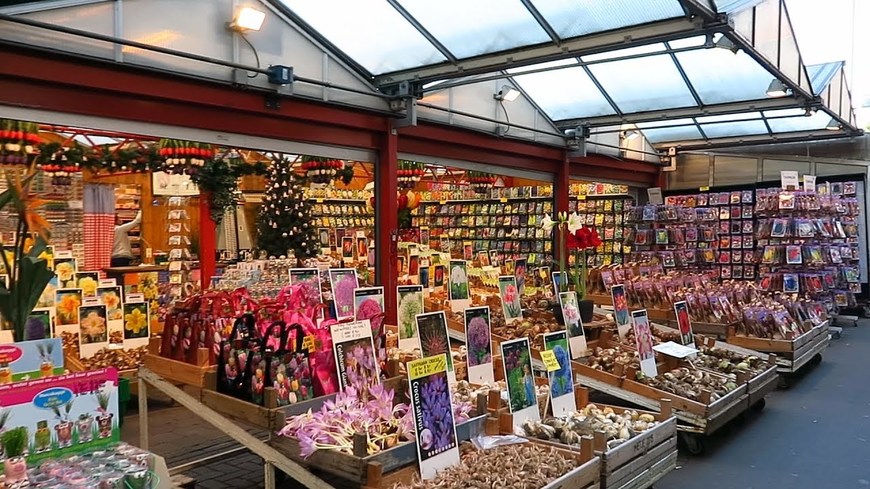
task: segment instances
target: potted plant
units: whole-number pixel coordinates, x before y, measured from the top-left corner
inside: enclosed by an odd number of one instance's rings
[[[78,439],[80,444],[90,442],[93,438],[93,424],[94,420],[93,416],[88,413],[81,413],[76,422],[76,427],[78,434]]]
[[[99,438],[107,438],[111,436],[112,432],[112,425],[113,413],[108,412],[109,403],[111,394],[110,387],[106,385],[100,391],[95,394],[99,405],[98,411],[101,413],[97,418],[99,433]]]
[[[63,412],[59,406],[53,406],[52,409],[56,417],[60,422],[54,428],[57,434],[58,447],[63,448],[68,447],[72,445],[73,423],[69,420],[69,415],[74,401],[70,400],[64,405]]]
[[[48,427],[48,420],[41,420],[37,422],[37,429],[34,435],[34,441],[37,453],[41,453],[50,450],[51,444],[51,433]]]
[[[52,357],[54,345],[51,341],[37,343],[37,349],[41,359],[40,368],[40,377],[49,377],[53,374],[54,368]]]
[[[6,453],[7,458],[4,461],[4,473],[6,486],[12,488],[29,486],[26,463],[24,456],[28,441],[28,433],[26,427],[17,427],[4,432],[0,437]]]
[[[5,427],[11,415],[11,410],[5,409],[0,408],[0,460],[5,459],[5,452],[4,447],[2,441],[2,435],[5,431]]]
[[[586,299],[587,261],[587,253],[601,245],[601,239],[594,227],[584,227],[581,218],[576,212],[569,215],[563,211],[557,215],[555,221],[549,216],[545,216],[542,222],[542,227],[547,234],[555,228],[557,232],[557,239],[559,267],[559,272],[566,272],[566,276],[560,282],[560,292],[568,292],[567,275],[568,270],[566,262],[569,252],[573,255],[573,265],[570,275],[578,301],[580,314],[582,322],[590,322],[593,317],[593,302]],[[563,324],[561,309],[558,303],[553,308],[556,317],[560,324]]]

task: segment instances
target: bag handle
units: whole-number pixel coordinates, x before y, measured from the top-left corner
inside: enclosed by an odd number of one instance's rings
[[[295,323],[288,327],[287,333],[294,330],[295,343],[295,347],[294,351],[297,353],[307,353],[307,350],[303,348],[304,339],[306,336],[304,329],[300,323]],[[285,340],[285,344],[289,339]]]
[[[284,348],[287,340],[287,328],[286,323],[282,320],[276,320],[269,325],[264,333],[260,343],[261,343],[261,350],[265,352],[266,351],[271,350],[275,352]],[[276,327],[279,328],[278,343],[277,347],[273,348],[270,348],[270,341],[273,337],[273,331]]]

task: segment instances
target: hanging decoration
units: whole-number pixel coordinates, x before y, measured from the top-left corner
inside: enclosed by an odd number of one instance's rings
[[[405,160],[398,160],[398,189],[407,190],[413,189],[420,180],[424,173],[424,164],[422,163]]]
[[[467,180],[476,193],[481,194],[486,194],[496,181],[495,175],[486,172],[472,171],[468,171],[466,175]]]
[[[159,148],[158,153],[164,160],[163,171],[172,174],[194,174],[208,162],[214,159],[216,151],[210,144],[180,140],[172,139],[161,139],[159,143]]]
[[[38,123],[27,122],[5,119],[0,119],[0,167],[4,166],[23,167],[28,165],[36,155],[36,148],[40,141],[38,132],[39,128]]]
[[[339,173],[344,171],[348,166],[344,161],[336,159],[319,157],[303,156],[301,162],[301,168],[305,171],[305,175],[312,183],[319,184],[325,184],[330,182],[335,178],[339,177]]]
[[[87,155],[86,163],[82,166],[95,172],[106,171],[110,173],[123,172],[142,172],[161,171],[163,167],[163,160],[156,147],[152,145],[132,145],[127,147],[106,144],[95,146],[90,155]]]
[[[37,165],[51,181],[54,186],[67,186],[71,184],[73,175],[82,172],[82,168],[99,163],[91,160],[94,154],[92,150],[74,141],[62,144],[55,142],[40,144],[38,148]]]
[[[267,164],[260,162],[247,164],[239,152],[231,150],[212,160],[207,161],[198,171],[191,175],[191,179],[198,187],[201,192],[209,196],[209,207],[212,218],[217,225],[221,223],[226,209],[235,205],[239,178],[249,175],[263,175],[267,173]]]

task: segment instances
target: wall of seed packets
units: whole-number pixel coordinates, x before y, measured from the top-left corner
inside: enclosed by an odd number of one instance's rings
[[[40,212],[51,225],[51,240],[50,244],[54,250],[70,251],[78,263],[84,263],[84,242],[83,183],[81,174],[74,174],[61,182],[53,180],[40,171],[33,181],[31,189],[39,198],[46,201]],[[10,209],[0,211],[0,230],[2,243],[10,245],[13,241],[17,219],[13,219]],[[0,193],[7,188],[7,179],[0,179]]]
[[[629,193],[630,189],[627,185],[594,182],[571,184],[569,190],[569,212],[576,212],[585,226],[595,226],[602,241],[596,252],[587,255],[587,265],[592,266],[604,266],[624,263],[626,255],[631,252],[631,248],[625,241],[627,224],[630,211],[634,203],[634,199]]]

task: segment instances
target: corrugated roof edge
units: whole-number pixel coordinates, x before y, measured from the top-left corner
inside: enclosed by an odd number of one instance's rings
[[[716,0],[717,9],[720,13],[733,14],[738,12],[755,6],[763,2],[765,0]]]
[[[845,61],[836,61],[805,66],[815,95],[819,95],[825,90],[836,75],[845,65]]]

